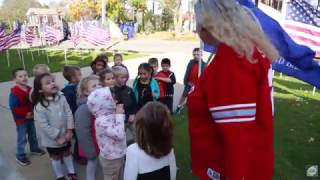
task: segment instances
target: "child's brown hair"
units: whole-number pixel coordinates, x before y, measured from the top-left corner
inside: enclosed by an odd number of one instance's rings
[[[173,128],[170,117],[170,112],[166,106],[158,102],[149,102],[137,113],[136,118],[136,137],[138,146],[142,149],[148,154],[156,158],[160,158],[170,153],[173,146],[173,139],[172,141],[173,133]]]
[[[99,78],[100,82],[104,82],[106,75],[107,74],[112,73],[113,74],[112,70],[109,68],[107,68],[102,71],[98,73]]]
[[[63,75],[65,79],[69,82],[71,82],[73,77],[74,77],[77,71],[80,71],[80,67],[76,66],[66,65],[63,67]]]

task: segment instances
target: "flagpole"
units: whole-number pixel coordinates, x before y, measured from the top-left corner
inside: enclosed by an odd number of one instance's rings
[[[17,53],[19,57],[19,60],[22,61],[21,53],[18,47],[17,49]]]
[[[67,61],[67,49],[65,47],[64,52],[65,62],[66,66],[68,64]]]
[[[23,52],[22,48],[21,43],[19,43],[21,55],[23,68],[26,70],[26,68],[24,58]]]
[[[30,51],[32,59],[33,63],[34,61],[33,51],[31,49]]]
[[[10,57],[9,50],[7,48],[6,53],[7,59],[8,67],[10,67]]]
[[[50,62],[47,50],[45,49],[47,60],[48,64],[50,64]]]

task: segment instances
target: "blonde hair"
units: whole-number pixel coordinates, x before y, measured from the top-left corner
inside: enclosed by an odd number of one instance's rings
[[[234,0],[198,0],[195,6],[196,18],[197,22],[197,26],[204,28],[216,39],[221,42],[229,46],[237,52],[241,57],[245,57],[247,59],[252,63],[256,62],[255,61],[252,56],[255,48],[259,49],[266,57],[272,61],[278,59],[279,55],[277,51],[266,37],[264,33],[261,29],[259,25],[254,21],[250,15],[248,10],[244,8],[240,5]]]
[[[86,97],[85,92],[88,88],[88,83],[93,80],[95,80],[99,81],[99,77],[95,75],[92,75],[88,76],[82,79],[79,84],[78,86],[77,93],[79,97],[84,97],[85,95]]]
[[[46,64],[37,64],[33,67],[32,72],[33,76],[35,76],[35,77],[40,75],[43,74],[38,72],[40,71],[45,71],[45,73],[50,73],[50,69],[48,65]]]
[[[115,77],[117,77],[121,75],[128,75],[129,74],[126,68],[125,68],[121,66],[116,66],[112,67],[112,73],[113,73]]]

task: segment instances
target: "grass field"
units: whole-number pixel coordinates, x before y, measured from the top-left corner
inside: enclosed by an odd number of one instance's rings
[[[274,139],[276,157],[275,158],[275,169],[274,180],[297,180],[320,179],[319,177],[314,178],[306,177],[306,172],[305,167],[308,165],[320,165],[320,93],[316,93],[315,97],[312,94],[312,87],[298,80],[284,76],[283,78],[276,76],[274,80],[275,100],[275,117],[274,121],[275,125],[275,141]],[[184,112],[180,115],[174,117],[175,133],[175,150],[177,162],[179,168],[177,180],[193,180],[197,178],[191,176],[190,169],[189,147],[189,143],[187,131],[188,128],[186,112]]]
[[[48,64],[53,72],[61,71],[62,67],[66,64],[63,50],[47,50],[48,54],[48,59],[47,54],[45,49],[22,49],[23,54],[25,62],[25,66],[28,71],[31,77],[31,70],[35,64]],[[11,80],[11,73],[12,69],[19,67],[23,67],[23,63],[19,56],[17,49],[10,49],[9,51],[10,67],[8,67],[7,56],[7,52],[0,52],[0,82]],[[82,67],[89,66],[90,63],[97,55],[102,53],[102,51],[81,51],[83,52],[77,51],[68,51],[67,56],[67,64],[72,65],[78,65]],[[144,55],[132,53],[123,53],[124,57],[124,60],[140,57],[144,56]],[[112,60],[111,55],[112,57],[112,52],[106,52],[110,60]],[[34,57],[32,60],[32,56]]]

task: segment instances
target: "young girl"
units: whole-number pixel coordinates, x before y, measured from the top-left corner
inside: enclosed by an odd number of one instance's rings
[[[102,70],[102,71],[98,73],[101,86],[104,87],[112,87],[116,84],[115,83],[114,75],[111,69],[107,68],[108,69]]]
[[[87,104],[90,111],[96,118],[95,124],[97,141],[99,146],[100,152],[100,161],[103,168],[104,180],[118,180],[122,175],[121,171],[124,163],[124,159],[126,148],[126,142],[125,123],[124,125],[125,118],[123,104],[116,105],[111,93],[109,87],[104,87],[94,91],[89,95]]]
[[[88,160],[86,168],[86,180],[96,180],[95,175],[98,153],[99,155],[99,150],[96,139],[95,132],[95,125],[94,127],[95,120],[92,115],[88,109],[87,102],[87,98],[89,94],[99,87],[99,80],[98,76],[92,75],[84,78],[80,81],[78,88],[78,98],[77,102],[78,104],[78,108],[75,113],[75,128],[78,139],[79,145],[79,154]]]
[[[65,180],[66,178],[64,175],[61,162],[62,157],[68,171],[68,175],[69,179],[76,180],[77,176],[75,173],[70,147],[71,147],[72,131],[74,128],[74,122],[72,113],[68,104],[65,98],[59,91],[59,89],[55,82],[55,78],[51,75],[46,73],[35,78],[34,85],[34,90],[32,96],[32,101],[34,104],[34,117],[35,121],[38,125],[41,136],[42,145],[46,148],[51,158],[51,162],[53,170],[58,180]]]
[[[147,63],[142,63],[138,68],[138,76],[135,80],[133,84],[133,90],[135,94],[138,106],[137,107],[138,110],[144,106],[147,102],[155,101],[159,98],[160,94],[160,92],[158,84],[155,79],[152,78],[152,75],[153,71],[151,66]]]
[[[107,56],[102,54],[103,55],[99,55],[95,58],[94,62],[93,60],[90,66],[91,66],[93,72],[92,73],[92,74],[96,75],[101,71],[107,68],[108,68],[108,58]]]
[[[137,142],[129,146],[127,150],[124,174],[124,180],[147,180],[151,179],[162,180],[175,180],[176,176],[176,164],[172,140],[173,134],[173,130],[170,118],[170,112],[166,106],[158,102],[149,102],[136,114],[136,136]]]

